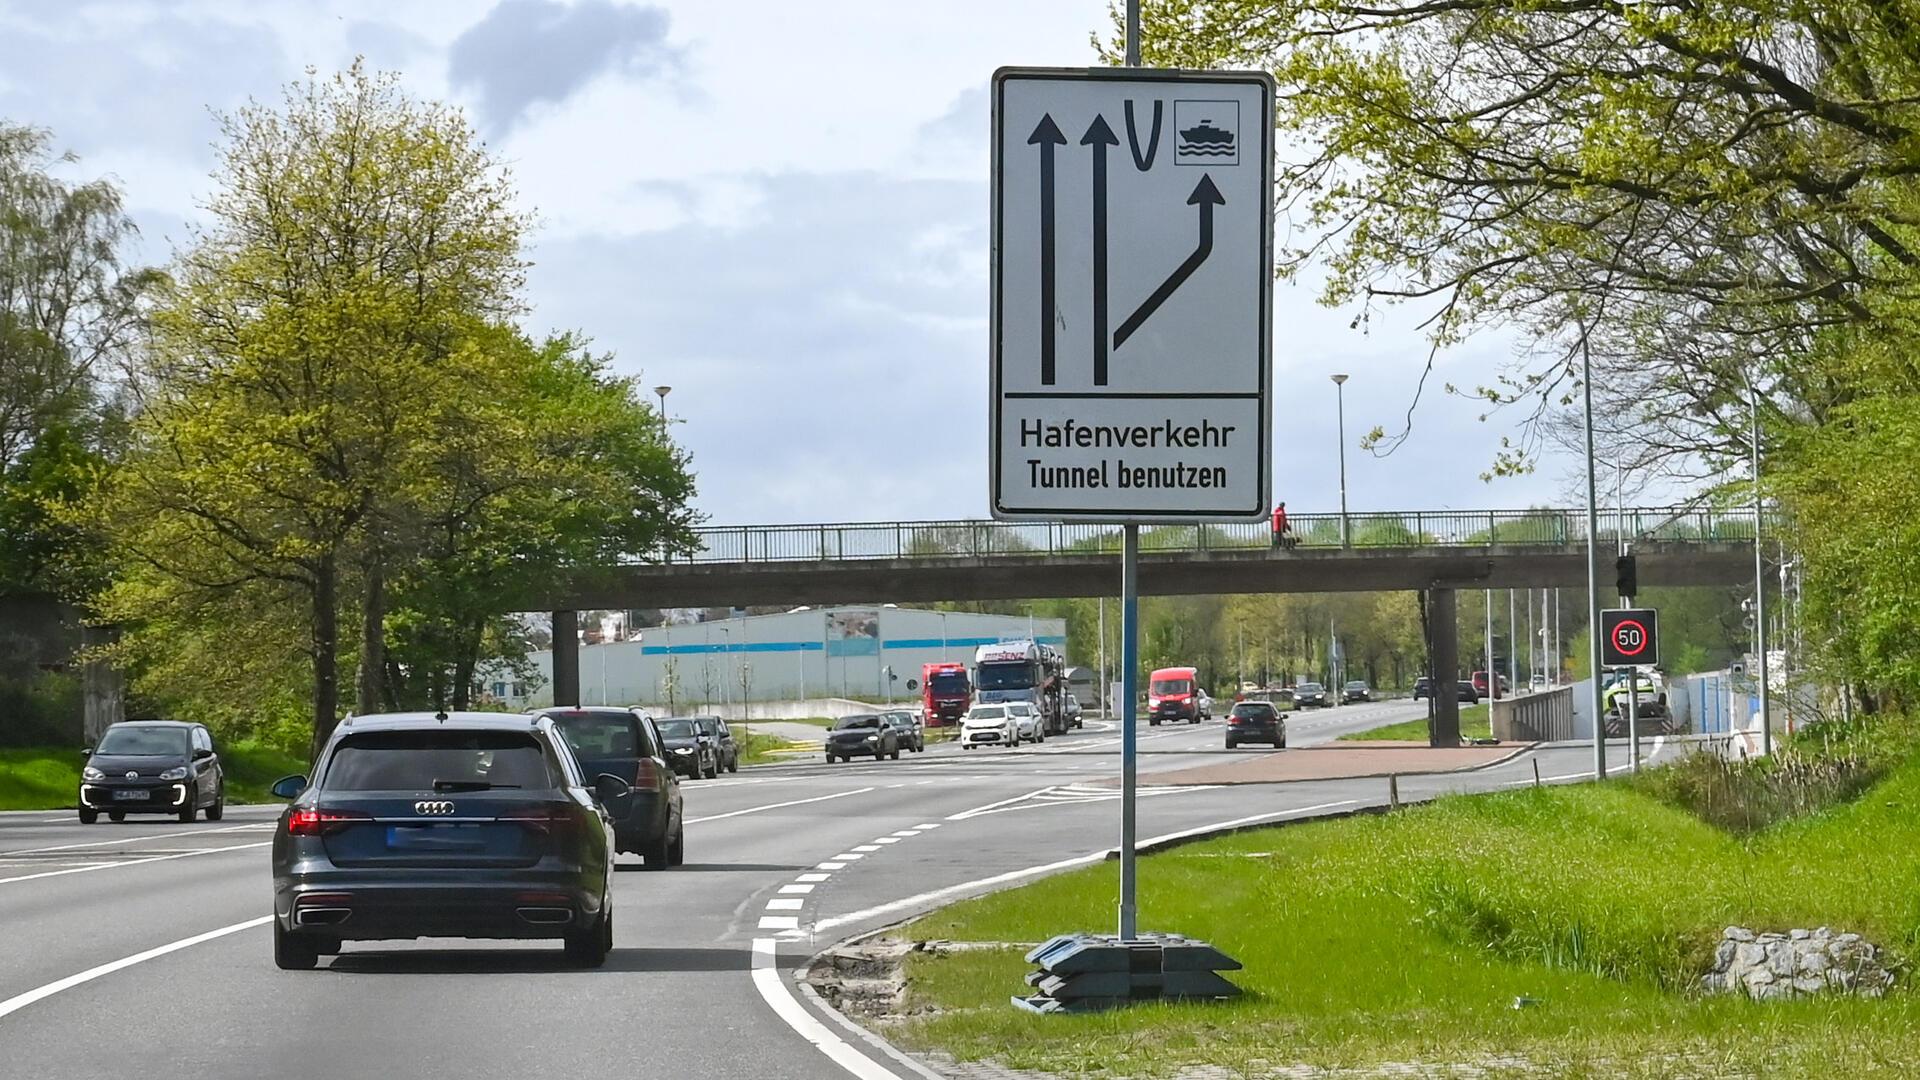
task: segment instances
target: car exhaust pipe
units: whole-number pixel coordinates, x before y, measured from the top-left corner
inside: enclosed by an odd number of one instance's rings
[[[571,922],[573,918],[572,909],[563,907],[544,907],[524,906],[516,909],[518,916],[526,922],[537,925],[559,925]]]
[[[340,907],[312,907],[302,906],[295,912],[295,922],[301,926],[328,926],[341,924],[350,918],[352,909]]]

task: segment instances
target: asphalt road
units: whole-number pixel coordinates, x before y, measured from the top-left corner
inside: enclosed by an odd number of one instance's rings
[[[791,969],[830,943],[993,886],[989,881],[1043,864],[1097,860],[1118,836],[1118,791],[1100,782],[1118,775],[1118,733],[1100,723],[1017,751],[937,747],[895,761],[828,766],[818,759],[686,784],[688,865],[658,873],[623,864],[615,889],[616,949],[602,970],[567,969],[556,945],[445,941],[356,945],[313,972],[279,972],[270,960],[267,846],[277,807],[234,807],[221,824],[147,820],[81,827],[70,813],[0,813],[0,1072],[25,1078],[561,1077],[820,1078],[915,1075],[791,994]],[[1368,778],[1253,786],[1144,789],[1138,812],[1142,839],[1274,814],[1319,812],[1385,802],[1385,781]],[[1532,782],[1535,758],[1547,779],[1573,780],[1591,766],[1588,748],[1545,748],[1480,772],[1401,780],[1403,799]],[[1141,728],[1142,772],[1187,768],[1225,755],[1219,721],[1196,727]],[[1289,741],[1304,746],[1355,728],[1420,716],[1422,707],[1399,701],[1293,717]],[[1144,911],[1142,926],[1153,929],[1162,913]]]

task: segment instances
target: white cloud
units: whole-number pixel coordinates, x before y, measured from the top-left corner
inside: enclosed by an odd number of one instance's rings
[[[676,386],[668,406],[700,472],[701,505],[717,522],[971,516],[986,512],[988,81],[997,66],[1089,64],[1088,32],[1107,28],[1107,0],[934,2],[654,0],[650,3],[512,1],[485,8],[465,0],[334,0],[324,6],[198,0],[162,5],[121,0],[112,4],[14,5],[0,12],[0,116],[48,125],[83,156],[82,175],[117,174],[144,229],[143,257],[163,259],[209,186],[211,109],[229,109],[251,96],[270,102],[309,63],[327,72],[363,52],[374,66],[400,68],[408,92],[473,106],[543,224],[532,249],[532,327],[581,330],[618,355],[621,370]],[[1352,314],[1318,308],[1308,288],[1279,285],[1276,295],[1276,493],[1304,512],[1338,505],[1333,370],[1346,370],[1349,499],[1354,508],[1518,506],[1560,494],[1547,476],[1484,485],[1478,479],[1511,421],[1477,422],[1482,406],[1442,395],[1439,382],[1484,383],[1506,358],[1500,338],[1446,355],[1403,449],[1379,461],[1354,446],[1369,427],[1397,428],[1427,353],[1410,312],[1386,312],[1365,333],[1347,328]]]

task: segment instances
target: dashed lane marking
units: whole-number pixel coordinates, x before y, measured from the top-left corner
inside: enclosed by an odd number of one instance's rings
[[[746,808],[739,810],[686,820],[685,824],[695,824],[731,818],[777,809],[826,801],[867,793],[878,790],[875,786],[858,789],[805,799],[795,800]]]

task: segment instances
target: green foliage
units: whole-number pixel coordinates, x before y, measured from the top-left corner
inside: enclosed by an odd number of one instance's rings
[[[1770,477],[1794,515],[1796,544],[1804,559],[1804,621],[1809,638],[1824,645],[1839,676],[1883,688],[1910,702],[1920,695],[1920,522],[1912,511],[1920,502],[1920,474],[1909,463],[1920,459],[1920,393],[1891,393],[1846,405],[1822,428],[1793,431]]]
[[[0,474],[7,474],[48,432],[58,429],[91,437],[110,424],[112,409],[101,400],[100,389],[113,366],[126,362],[140,333],[143,298],[160,278],[153,270],[126,270],[119,261],[119,249],[136,231],[116,188],[105,180],[73,185],[55,175],[77,159],[54,153],[48,131],[0,122]]]
[[[77,735],[82,707],[82,690],[79,676],[72,672],[34,672],[23,675],[0,675],[0,746],[35,745]]]
[[[281,109],[251,105],[226,118],[209,226],[195,233],[153,318],[153,348],[126,459],[89,503],[87,521],[110,537],[115,579],[99,598],[103,614],[128,628],[116,656],[134,672],[137,691],[181,714],[217,720],[225,733],[284,738],[286,695],[303,698],[316,744],[339,718],[341,689],[358,681],[361,707],[466,703],[482,664],[522,662],[527,643],[505,613],[585,565],[654,555],[689,543],[691,478],[643,395],[570,336],[535,341],[509,323],[522,308],[524,214],[514,207],[510,177],[455,109],[406,97],[395,78],[354,68],[292,84]]]
[[[43,426],[30,446],[0,475],[0,592],[50,593],[68,600],[84,599],[102,586],[104,570],[95,537],[60,511],[89,495],[105,463],[104,458],[84,444],[72,428],[60,421]]]
[[[1738,835],[1751,835],[1787,819],[1803,816],[1855,798],[1880,778],[1884,770],[1873,760],[1849,755],[1833,756],[1786,752],[1770,758],[1738,761],[1707,753],[1692,754],[1674,764],[1632,777],[1629,782],[1658,799],[1692,813],[1704,821]]]
[[[1386,741],[1390,740],[1427,742],[1430,737],[1429,720],[1423,717],[1419,719],[1392,724],[1357,732],[1350,732],[1339,736],[1339,741]],[[1486,704],[1459,707],[1460,733],[1463,739],[1491,738],[1490,707]]]

